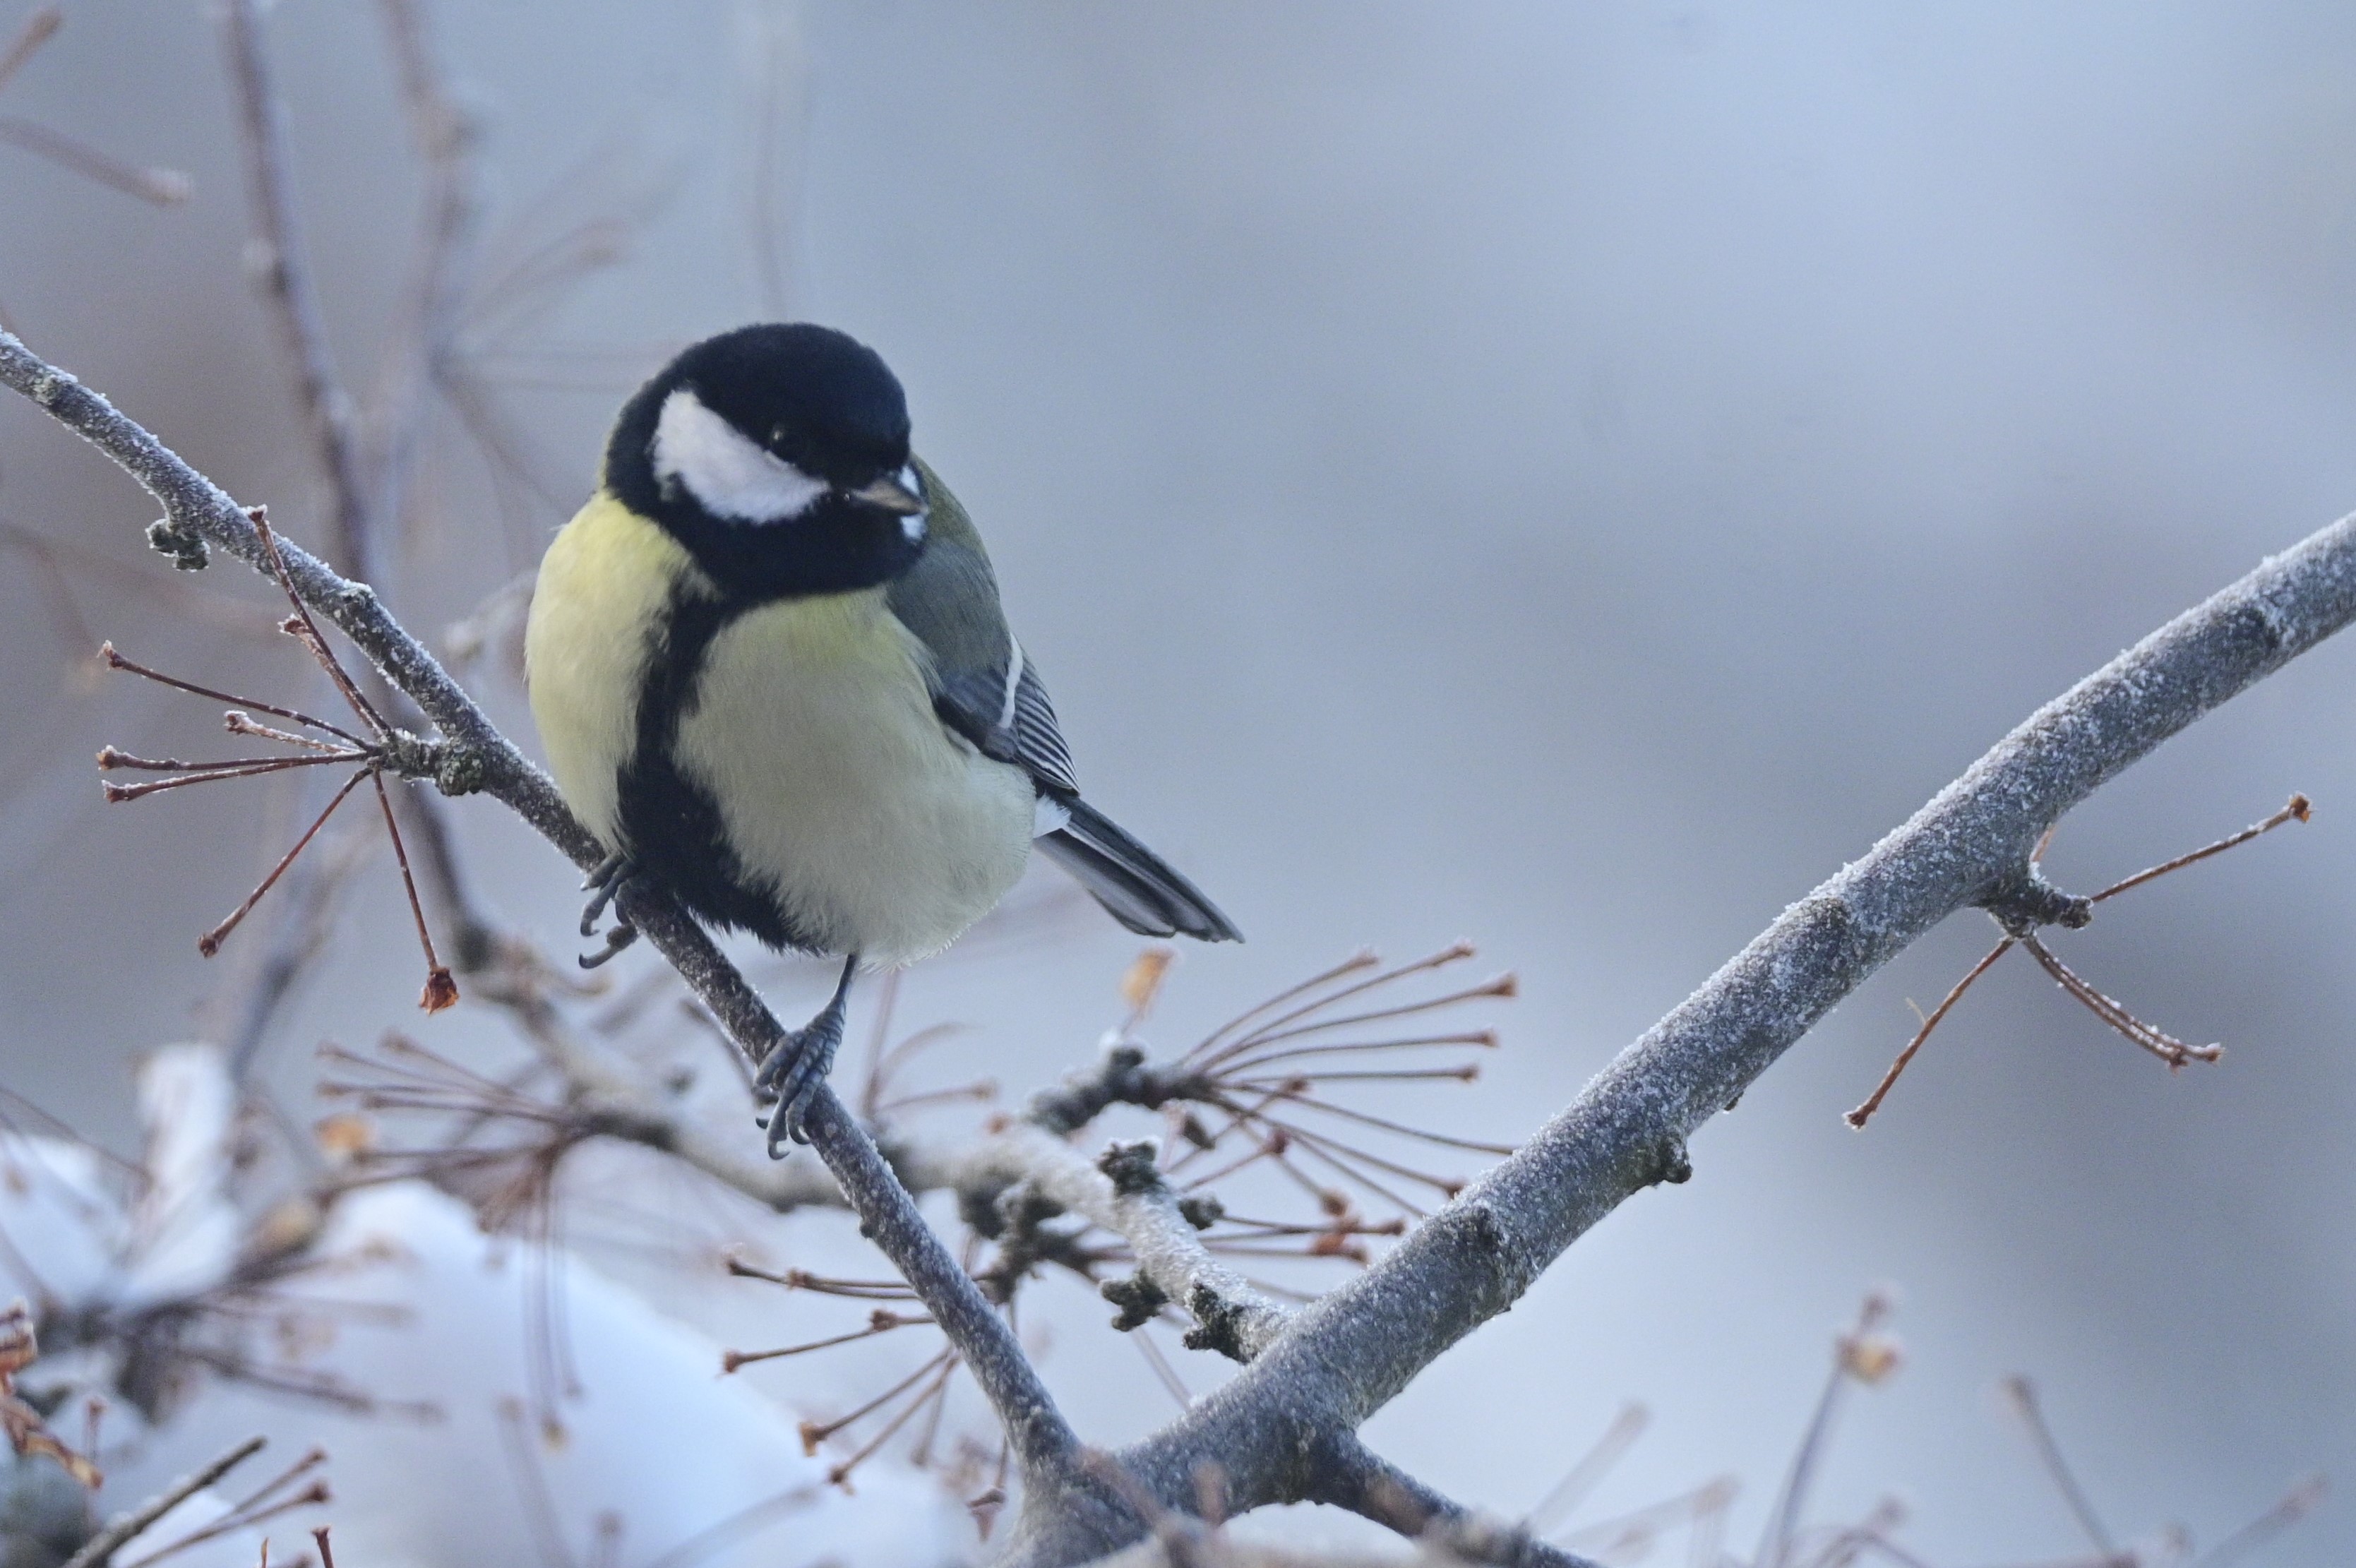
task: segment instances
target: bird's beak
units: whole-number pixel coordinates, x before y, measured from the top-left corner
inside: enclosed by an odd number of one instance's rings
[[[926,502],[902,482],[897,474],[887,474],[862,488],[850,493],[852,498],[899,516],[910,516],[926,511]]]

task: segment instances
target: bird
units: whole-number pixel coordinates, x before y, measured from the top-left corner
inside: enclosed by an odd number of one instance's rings
[[[772,1049],[755,1077],[772,1157],[809,1137],[808,1119],[843,1033],[852,980],[863,968],[900,967],[947,947],[1014,886],[1035,844],[1133,933],[1239,942],[1238,928],[1191,882],[1084,798],[1041,673],[1006,622],[991,562],[969,516],[937,474],[913,452],[905,390],[877,352],[841,331],[809,323],[755,323],[701,340],[680,352],[622,406],[606,442],[599,485],[544,551],[526,627],[526,683],[532,712],[558,792],[608,854],[589,876],[580,934],[593,938],[610,907],[614,923],[584,966],[602,965],[637,934],[628,907],[658,890],[708,926],[748,933],[772,949],[841,958],[840,976],[825,1008]]]

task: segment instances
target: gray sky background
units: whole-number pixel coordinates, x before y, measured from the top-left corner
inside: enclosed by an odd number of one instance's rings
[[[1025,642],[1047,671],[1090,795],[1196,877],[1249,933],[1245,948],[1187,953],[1156,1030],[1172,1044],[1363,942],[1401,957],[1467,934],[1525,983],[1491,1076],[1431,1115],[1489,1137],[1523,1134],[1786,904],[1896,823],[2029,709],[2189,603],[2356,504],[2356,13],[2342,5],[2134,4],[2067,6],[809,5],[778,183],[785,305],[871,341],[907,383],[920,444],[987,530]],[[1855,1407],[1827,1479],[1835,1501],[1907,1494],[1914,1544],[1944,1563],[2064,1556],[2076,1543],[1992,1392],[2005,1373],[2035,1372],[2087,1485],[2122,1534],[2179,1519],[2212,1541],[2313,1467],[2356,1486],[2356,644],[2315,654],[2125,777],[2064,826],[2050,863],[2071,886],[2094,886],[2312,795],[2318,820],[2123,901],[2066,948],[2094,982],[2179,1035],[2228,1042],[2222,1066],[2170,1076],[2011,961],[1959,1008],[1868,1135],[1839,1122],[1989,933],[1959,918],[1864,989],[1695,1146],[1696,1181],[1638,1198],[1373,1425],[1376,1445],[1448,1490],[1508,1512],[1535,1502],[1627,1396],[1658,1419],[1610,1491],[1630,1504],[1730,1469],[1747,1480],[1746,1550],[1842,1321],[1869,1284],[1902,1286],[1907,1371]],[[444,48],[485,118],[494,261],[604,212],[633,219],[629,255],[549,311],[503,326],[504,399],[560,496],[586,488],[605,415],[668,347],[766,312],[755,225],[765,15],[729,5],[476,2],[441,7]],[[158,213],[0,148],[0,312],[246,498],[310,538],[317,496],[269,336],[239,272],[245,214],[215,41],[197,5],[81,6],[0,105],[197,177],[192,205]],[[282,840],[260,795],[102,809],[86,759],[101,741],[199,744],[204,709],[78,678],[55,598],[13,552],[0,585],[0,1082],[116,1140],[133,1052],[185,1033],[213,976],[191,949]],[[290,0],[274,10],[314,243],[347,368],[359,380],[403,274],[416,183],[366,8]],[[170,576],[137,548],[148,504],[23,408],[0,407],[0,517],[126,565],[73,578],[80,620],[140,656],[258,685],[292,678],[288,654],[207,628],[132,584]],[[1027,1087],[1087,1057],[1132,944],[1108,923],[1071,922],[1012,956],[917,970],[907,1006],[980,1026],[944,1063]],[[530,560],[555,513],[519,509],[504,547],[479,458],[451,428],[436,432],[432,528],[393,589],[414,624],[447,623]],[[389,881],[357,900],[354,943],[275,1047],[294,1084],[316,1040],[412,1026],[463,1042],[480,1021],[416,1024]],[[574,878],[486,805],[459,813],[496,908],[563,947]],[[1162,1415],[1132,1358],[1112,1359],[1077,1302],[1047,1367],[1085,1432],[1116,1439]],[[2271,1559],[2316,1565],[2356,1556],[2356,1508],[2336,1501]]]

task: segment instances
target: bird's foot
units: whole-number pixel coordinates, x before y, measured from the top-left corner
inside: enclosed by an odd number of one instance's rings
[[[826,1008],[805,1026],[780,1040],[762,1063],[753,1081],[755,1096],[772,1106],[760,1124],[768,1134],[768,1150],[772,1158],[783,1157],[787,1142],[809,1144],[808,1118],[831,1067],[845,1029],[848,994],[859,962],[856,954],[846,959],[839,984]]]
[[[755,1078],[755,1091],[764,1098],[776,1097],[762,1125],[768,1135],[768,1151],[772,1158],[784,1157],[787,1143],[809,1143],[807,1123],[818,1089],[825,1083],[844,1032],[845,1010],[840,997],[805,1027],[782,1038],[765,1061]]]
[[[618,851],[605,858],[586,878],[582,887],[594,894],[582,913],[578,933],[584,938],[595,937],[598,920],[612,907],[615,923],[604,933],[603,945],[594,953],[581,955],[577,960],[584,970],[600,967],[636,941],[640,933],[621,908],[619,899],[638,873],[635,861]]]

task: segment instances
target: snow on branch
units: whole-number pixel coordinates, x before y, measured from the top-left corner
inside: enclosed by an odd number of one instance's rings
[[[1013,1336],[922,1218],[871,1140],[830,1090],[822,1090],[810,1125],[814,1145],[872,1236],[922,1296],[991,1400],[1028,1478],[1048,1483],[1069,1467],[1077,1443]],[[369,584],[347,580],[316,557],[281,540],[276,554],[294,593],[339,629],[442,732],[438,741],[418,741],[405,774],[432,780],[446,795],[485,792],[502,801],[585,870],[604,851],[565,806],[551,781],[500,732],[417,638],[398,624]],[[251,517],[213,483],[80,380],[36,355],[14,335],[0,331],[0,379],[106,454],[163,504],[166,516],[148,531],[152,544],[186,564],[216,547],[267,572],[271,557]],[[764,1060],[787,1033],[751,987],[695,924],[665,897],[635,900],[631,915],[754,1063]]]
[[[2042,924],[2083,924],[2091,906],[2048,884],[2031,857],[2041,837],[2072,805],[2180,729],[2356,619],[2356,518],[2330,526],[2162,628],[2034,715],[1905,824],[1796,904],[1613,1062],[1534,1137],[1471,1187],[1360,1150],[1301,1116],[1308,1111],[1448,1143],[1320,1100],[1317,1030],[1418,1010],[1379,1008],[1324,1021],[1310,1014],[1363,988],[1347,965],[1291,1011],[1281,997],[1164,1066],[1119,1042],[1098,1065],[963,1149],[895,1149],[896,1169],[830,1090],[822,1094],[811,1131],[834,1187],[765,1170],[686,1126],[569,1040],[557,1021],[527,1030],[563,1069],[588,1131],[663,1148],[775,1208],[835,1198],[853,1208],[992,1403],[1023,1472],[1023,1505],[1004,1560],[1034,1564],[1085,1563],[1200,1509],[1204,1476],[1215,1467],[1226,1512],[1307,1499],[1349,1507],[1409,1534],[1470,1516],[1362,1448],[1355,1430],[1450,1346],[1516,1299],[1569,1243],[1637,1189],[1691,1175],[1687,1139],[1879,966],[1951,912],[1977,904],[2027,942]],[[1230,1381],[1150,1438],[1111,1456],[1083,1450],[985,1291],[916,1213],[908,1185],[990,1193],[999,1213],[1069,1212],[1119,1237],[1137,1275],[1107,1287],[1125,1323],[1183,1307],[1199,1344],[1248,1363]],[[1241,1278],[1202,1234],[1216,1220],[1182,1168],[1227,1136],[1298,1176],[1302,1160],[1387,1194],[1419,1185],[1446,1200],[1395,1250],[1349,1283],[1296,1313]],[[284,579],[305,604],[341,629],[440,732],[388,746],[401,775],[500,799],[584,869],[601,853],[551,786],[368,587],[283,544]],[[150,541],[187,567],[218,549],[265,568],[267,546],[245,510],[104,400],[6,334],[0,334],[0,379],[98,447],[165,504]],[[652,894],[630,912],[748,1061],[763,1060],[784,1033],[751,987],[680,911]],[[1069,1139],[1114,1104],[1175,1110],[1190,1149],[1166,1160],[1155,1145],[1119,1145],[1092,1157]],[[1462,1524],[1451,1549],[1488,1561],[1572,1562],[1557,1549]],[[1338,1245],[1349,1244],[1345,1200],[1328,1210]],[[1510,991],[1502,980],[1442,1001]],[[1447,1076],[1407,1070],[1328,1076]],[[1185,1106],[1223,1121],[1214,1135]],[[1430,1037],[1349,1047],[1429,1044]]]

